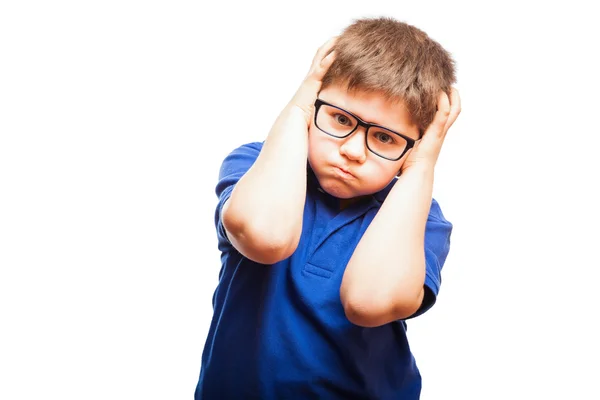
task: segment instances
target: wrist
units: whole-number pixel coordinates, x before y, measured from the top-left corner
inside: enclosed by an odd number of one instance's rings
[[[411,174],[412,175],[419,175],[422,177],[429,177],[429,176],[433,177],[435,168],[435,162],[429,161],[420,161],[418,162],[414,162],[409,165],[404,165],[401,172],[401,175]]]
[[[306,112],[310,112],[314,108],[314,104],[321,87],[321,82],[313,79],[307,78],[302,83],[292,99],[291,104],[305,111]]]

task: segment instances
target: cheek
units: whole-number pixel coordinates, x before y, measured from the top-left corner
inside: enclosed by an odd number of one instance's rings
[[[333,151],[337,151],[337,143],[328,136],[317,130],[312,127],[309,131],[308,142],[309,158],[312,161],[323,159]]]
[[[393,179],[397,176],[400,170],[403,160],[399,160],[398,162],[386,162],[381,162],[378,160],[371,164],[370,169],[367,174],[371,177],[370,182],[377,190],[379,190],[386,186]]]
[[[313,169],[318,167],[320,158],[321,160],[320,151],[322,147],[319,144],[318,133],[311,131],[313,130],[309,130],[308,145],[308,160]]]
[[[396,161],[392,161],[381,159],[376,159],[376,163],[377,173],[383,181],[389,177],[390,181],[394,177],[399,175],[401,169],[408,155],[404,155],[400,160]]]

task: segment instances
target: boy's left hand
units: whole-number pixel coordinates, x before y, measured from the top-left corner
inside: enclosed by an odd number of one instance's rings
[[[424,133],[422,138],[416,142],[414,147],[409,153],[406,160],[401,167],[401,171],[404,172],[408,169],[417,166],[424,166],[428,168],[433,169],[437,161],[443,142],[448,131],[458,116],[461,110],[460,98],[457,89],[451,88],[450,99],[445,92],[441,92],[438,98],[436,113],[432,122]]]

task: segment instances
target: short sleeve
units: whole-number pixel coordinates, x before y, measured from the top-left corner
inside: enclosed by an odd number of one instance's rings
[[[221,214],[223,206],[230,196],[236,184],[255,162],[262,148],[262,143],[257,142],[244,145],[232,151],[224,160],[220,168],[218,181],[215,192],[218,198],[218,202],[215,214],[215,222],[218,238],[218,244],[219,250],[225,251],[233,247],[227,237],[225,229],[222,223]]]
[[[444,218],[439,205],[433,198],[426,226],[425,239],[425,253],[426,269],[425,286],[424,284],[425,295],[419,310],[409,318],[413,318],[422,314],[429,310],[435,304],[441,285],[441,271],[449,252],[450,244],[450,238],[452,230],[452,224]]]

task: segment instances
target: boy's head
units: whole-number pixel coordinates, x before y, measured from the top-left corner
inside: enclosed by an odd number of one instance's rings
[[[324,77],[322,89],[332,85],[344,86],[350,91],[378,92],[389,100],[396,101],[401,100],[408,110],[414,122],[422,133],[432,121],[436,110],[437,99],[441,90],[450,93],[451,86],[455,81],[454,63],[449,53],[436,42],[429,38],[426,33],[411,25],[388,18],[358,20],[346,28],[337,40],[333,49],[336,54],[336,59]]]
[[[433,119],[440,90],[449,93],[455,80],[454,63],[449,53],[419,29],[404,23],[388,18],[358,20],[346,28],[338,38],[334,47],[336,58],[324,77],[314,119],[309,130],[309,161],[323,189],[334,196],[347,199],[374,193],[384,188],[399,171],[406,157],[403,147],[407,147],[421,136]],[[386,128],[371,127],[367,136],[365,122]]]

